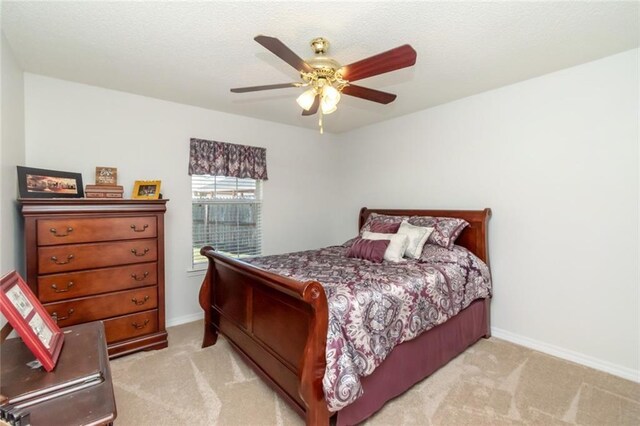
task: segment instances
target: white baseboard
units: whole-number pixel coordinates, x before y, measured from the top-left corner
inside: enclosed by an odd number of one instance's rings
[[[192,314],[182,316],[176,318],[168,319],[165,326],[170,327],[175,326],[183,324],[200,320],[204,318],[204,312]]]
[[[530,338],[498,328],[491,327],[492,336],[497,338],[535,350],[570,361],[614,375],[636,382],[640,382],[640,370],[636,370],[592,357],[587,355]]]

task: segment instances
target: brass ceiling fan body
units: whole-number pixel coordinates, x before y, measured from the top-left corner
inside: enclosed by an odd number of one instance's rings
[[[297,82],[237,88],[230,89],[234,93],[242,93],[291,87],[311,87],[296,100],[303,108],[302,115],[313,115],[320,110],[320,129],[322,134],[322,115],[332,113],[336,108],[341,93],[348,95],[383,104],[387,104],[395,100],[396,95],[352,84],[351,82],[414,65],[416,61],[416,51],[409,45],[404,45],[342,67],[336,60],[326,55],[329,48],[329,42],[321,37],[316,38],[311,41],[311,46],[314,52],[314,56],[306,60],[302,59],[277,38],[259,35],[254,40],[296,69],[300,74],[302,82]]]

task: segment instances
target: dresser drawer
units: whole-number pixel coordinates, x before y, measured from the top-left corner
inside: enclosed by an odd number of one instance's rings
[[[47,275],[38,277],[38,296],[40,301],[49,302],[74,298],[152,285],[157,284],[157,262],[147,263],[78,272],[73,272]]]
[[[157,308],[157,288],[154,286],[139,289],[106,294],[104,295],[74,299],[62,302],[52,303],[44,305],[46,310],[51,315],[57,317],[59,327],[63,327],[80,323],[113,317]]]
[[[130,239],[149,238],[157,236],[157,225],[155,216],[141,216],[139,217],[107,218],[80,218],[58,219],[41,219],[37,221],[37,242],[39,246],[90,242],[109,241]]]
[[[158,310],[147,311],[123,316],[110,319],[104,321],[107,343],[112,343],[155,332],[158,330]]]
[[[119,242],[87,244],[78,244],[58,246],[38,247],[38,273],[43,274],[104,267],[155,261],[157,260],[157,239],[145,239]]]

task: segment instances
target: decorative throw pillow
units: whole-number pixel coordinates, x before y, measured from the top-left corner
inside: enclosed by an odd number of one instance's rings
[[[407,216],[399,216],[383,215],[375,213],[371,213],[368,217],[361,229],[360,235],[361,234],[366,231],[373,232],[371,227],[374,223],[383,224],[400,224],[403,220],[407,220],[410,218]]]
[[[402,221],[397,232],[399,234],[407,235],[408,239],[408,245],[404,254],[407,257],[414,259],[418,259],[428,238],[434,230],[434,228],[410,225],[407,221]]]
[[[346,255],[347,257],[368,260],[375,263],[381,263],[384,258],[385,252],[391,241],[387,240],[372,240],[357,238],[348,250]]]
[[[395,234],[374,233],[366,231],[363,234],[362,238],[373,240],[389,240],[390,242],[384,253],[384,260],[392,262],[404,262],[403,256],[408,244],[408,239],[407,235]]]
[[[378,221],[371,222],[370,232],[378,233],[382,233],[393,234],[397,233],[402,223],[386,223]]]
[[[434,228],[434,230],[429,237],[426,244],[435,244],[447,248],[451,248],[457,238],[465,227],[469,225],[468,221],[458,218],[420,216],[413,216],[409,219],[409,223],[416,226],[429,227]]]

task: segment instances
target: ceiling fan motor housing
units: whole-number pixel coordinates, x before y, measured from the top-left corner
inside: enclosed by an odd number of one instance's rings
[[[310,44],[315,55],[305,61],[315,70],[326,70],[324,77],[328,77],[330,73],[328,70],[332,70],[334,72],[340,68],[341,66],[336,60],[326,55],[329,48],[329,41],[322,37],[318,37],[313,39]]]
[[[301,72],[301,76],[304,81],[309,82],[320,83],[320,87],[326,83],[332,84],[336,81],[343,84],[345,83],[337,71],[342,67],[335,59],[324,55],[328,52],[329,44],[328,40],[322,37],[318,37],[313,39],[310,44],[315,54],[313,57],[306,59],[306,63],[314,69],[311,73]]]

